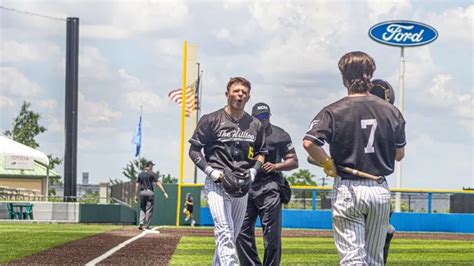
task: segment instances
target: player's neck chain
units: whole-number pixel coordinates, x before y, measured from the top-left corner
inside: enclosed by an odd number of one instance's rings
[[[227,106],[224,108],[224,112],[230,121],[236,123],[237,125],[242,118],[243,118],[244,114],[243,110],[240,114],[237,114],[238,118],[235,117],[231,114],[234,113],[238,113],[237,112],[233,112],[231,111],[229,106]]]

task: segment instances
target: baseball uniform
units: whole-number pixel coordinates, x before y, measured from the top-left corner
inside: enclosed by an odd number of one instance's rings
[[[394,169],[396,149],[405,147],[405,121],[401,113],[397,108],[385,101],[373,95],[355,97],[345,97],[326,107],[313,119],[304,138],[320,146],[327,142],[330,146],[330,153],[336,165],[357,169],[378,176],[386,176],[392,174]],[[341,258],[340,264],[383,265],[383,248],[387,231],[390,208],[390,193],[386,181],[381,184],[373,180],[365,179],[343,172],[338,172],[334,185],[333,201],[332,205],[333,213],[333,227],[336,246]]]
[[[140,186],[140,227],[144,226],[146,228],[150,227],[153,212],[154,204],[154,188],[153,184],[157,182],[159,178],[158,175],[152,172],[142,171],[139,175],[137,181]]]
[[[265,137],[263,129],[259,121],[246,113],[238,120],[233,119],[223,108],[212,113],[204,115],[199,121],[195,131],[189,142],[193,145],[203,149],[207,163],[214,168],[222,171],[227,167],[231,168],[248,169],[252,167],[254,163],[253,160],[257,155],[266,153],[264,145],[265,141]],[[225,193],[221,183],[216,183],[208,177],[205,181],[205,191],[207,198],[209,207],[214,223],[215,242],[216,246],[213,261],[213,265],[238,265],[238,260],[235,248],[235,240],[240,230],[245,213],[247,202],[247,194],[243,197],[237,198],[232,197]]]

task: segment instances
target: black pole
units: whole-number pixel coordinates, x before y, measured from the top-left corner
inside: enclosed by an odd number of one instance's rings
[[[198,122],[200,117],[201,103],[201,99],[200,95],[201,91],[200,87],[201,81],[200,68],[200,64],[198,61],[197,66],[197,71],[196,90],[197,103],[196,118],[196,126]],[[194,165],[194,182],[196,185],[197,181],[197,167],[198,166]]]
[[[64,201],[76,201],[77,191],[77,133],[78,111],[78,61],[79,39],[79,18],[73,18],[67,17],[67,26],[66,61],[66,76],[65,99],[65,144],[64,167]]]

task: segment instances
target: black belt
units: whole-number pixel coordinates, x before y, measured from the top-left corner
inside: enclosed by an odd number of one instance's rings
[[[371,180],[376,182],[380,184],[382,184],[387,181],[386,180],[385,176],[382,176],[382,178],[378,180],[374,180],[369,178],[360,177],[349,173],[344,173],[346,172],[339,174],[341,176],[341,180]]]

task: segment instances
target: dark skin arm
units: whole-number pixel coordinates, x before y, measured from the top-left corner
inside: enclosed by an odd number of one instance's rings
[[[298,168],[298,159],[296,153],[294,149],[292,149],[283,157],[283,161],[282,162],[273,164],[274,163],[266,162],[262,167],[263,171],[267,173],[273,172],[284,171],[289,171]]]

